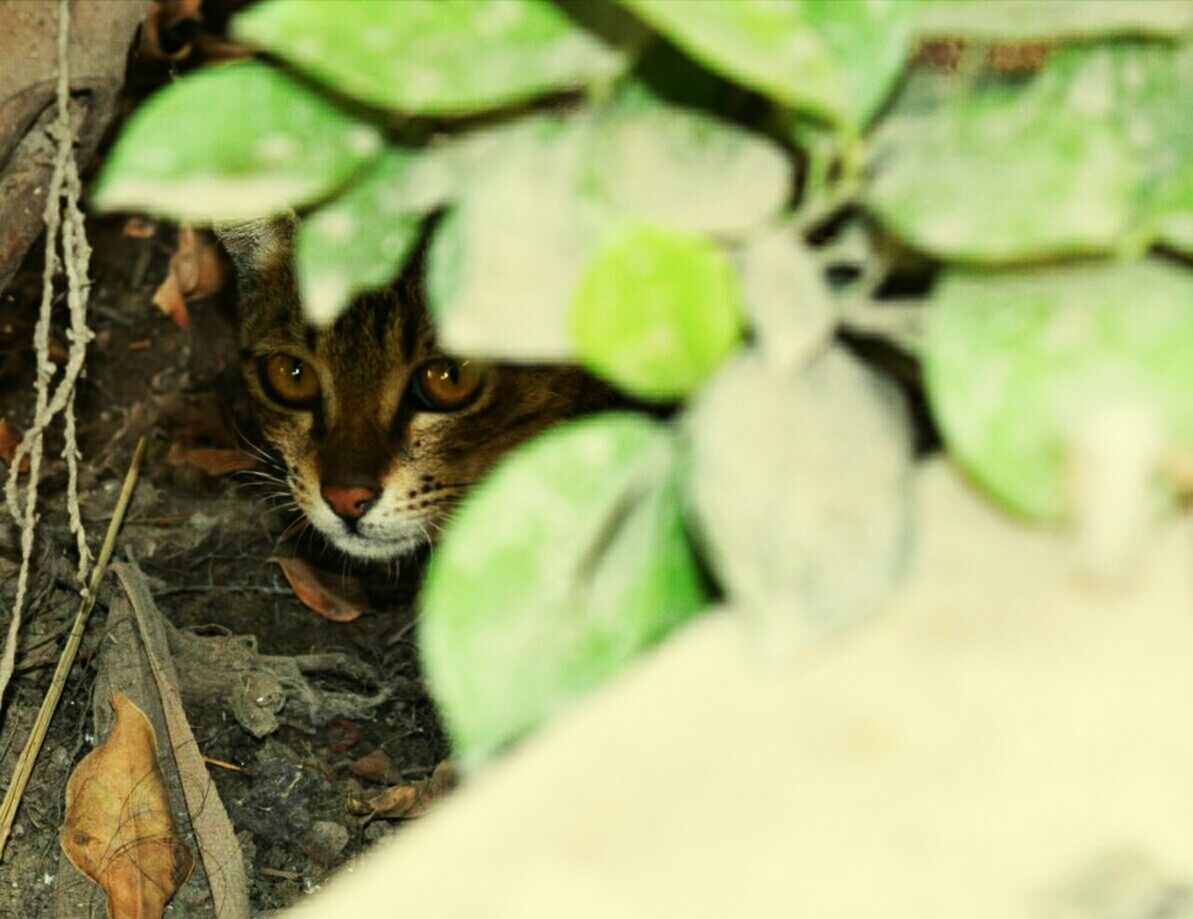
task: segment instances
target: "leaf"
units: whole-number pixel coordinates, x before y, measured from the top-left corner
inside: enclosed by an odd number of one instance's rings
[[[589,159],[591,175],[599,193],[622,213],[676,229],[732,235],[741,234],[780,211],[791,191],[792,175],[786,155],[770,141],[705,114],[662,104],[648,97],[621,101],[598,117]]]
[[[1074,510],[1073,454],[1085,426],[1109,411],[1127,405],[1153,419],[1160,436],[1159,453],[1193,445],[1193,282],[1184,270],[1154,260],[1131,263],[1093,265],[1008,276],[987,276],[957,272],[948,275],[934,292],[928,317],[925,357],[926,384],[933,411],[952,455],[999,502],[1023,516],[1051,520],[1067,518]]]
[[[147,716],[121,692],[108,697],[117,719],[107,738],[79,762],[68,781],[66,791],[66,813],[61,833],[62,848],[73,865],[105,889],[109,919],[138,919],[162,915],[167,903],[189,876],[195,860],[178,833],[172,817],[166,785],[157,760],[157,741]]]
[[[622,55],[574,24],[562,10],[543,0],[489,0],[483,4],[465,0],[352,0],[270,0],[240,14],[233,22],[233,36],[269,51],[346,94],[373,105],[424,115],[460,115],[516,103],[550,91],[576,88],[611,79],[625,65]]]
[[[822,631],[872,612],[890,589],[906,554],[911,460],[908,427],[897,394],[838,346],[817,357],[800,377],[781,373],[753,354],[728,365],[700,394],[684,427],[692,449],[688,491],[700,532],[718,576],[733,602],[779,618],[779,629]]]
[[[154,293],[153,303],[179,327],[185,329],[189,327],[189,315],[186,302],[210,296],[223,289],[229,278],[227,267],[213,239],[207,234],[198,232],[186,223],[179,226],[177,246],[170,259],[167,277]]]
[[[395,767],[391,759],[384,749],[378,748],[356,760],[349,767],[353,775],[374,783],[381,784],[395,783],[401,781],[401,771]]]
[[[918,5],[917,0],[899,0],[891,3],[823,2],[816,0],[736,0],[732,3],[711,3],[704,0],[619,0],[626,6],[702,63],[725,76],[761,92],[786,105],[814,114],[849,132],[858,132],[883,102],[908,57]]]
[[[8,422],[6,418],[0,417],[0,459],[10,468],[12,467],[17,451],[22,439]],[[27,452],[22,458],[18,470],[20,474],[28,473],[31,465],[31,459]]]
[[[740,343],[743,319],[742,295],[736,271],[726,255],[713,243],[700,237],[668,232],[648,226],[628,224],[617,229],[591,259],[574,299],[572,327],[576,353],[587,366],[628,392],[651,400],[665,400],[684,396],[717,368]]]
[[[989,89],[928,110],[894,115],[884,124],[874,143],[875,176],[863,194],[867,207],[895,234],[917,247],[943,257],[990,262],[1112,251],[1160,240],[1185,248],[1193,241],[1193,222],[1189,217],[1193,191],[1193,129],[1183,114],[1193,106],[1193,42],[1176,49],[1164,45],[1078,48],[1055,55],[1044,72],[1026,90]]]
[[[409,209],[402,194],[410,155],[391,147],[370,171],[338,197],[309,216],[298,226],[295,243],[295,259],[304,317],[315,326],[326,326],[335,320],[357,294],[387,286],[400,271],[419,236],[422,214]]]
[[[766,227],[751,236],[743,246],[740,257],[745,308],[754,332],[754,341],[764,359],[780,373],[790,373],[803,365],[828,344],[835,330],[835,320],[831,296],[824,283],[820,266],[800,242],[797,229],[790,225],[778,223]]]
[[[436,766],[431,776],[426,779],[391,787],[379,792],[362,797],[349,797],[348,810],[357,815],[395,819],[412,819],[424,816],[436,809],[457,784],[457,776],[450,761],[443,761]]]
[[[547,362],[569,360],[572,350],[566,314],[589,253],[593,224],[599,221],[592,204],[578,194],[580,153],[589,131],[585,121],[544,118],[530,121],[492,146],[484,182],[466,183],[464,196],[437,229],[428,258],[428,293],[440,343],[450,351],[480,357]]]
[[[311,610],[328,620],[343,623],[351,622],[360,617],[369,607],[369,601],[363,586],[356,578],[336,575],[317,569],[300,558],[273,556],[270,561],[278,564],[298,599]]]
[[[240,471],[255,469],[260,465],[259,459],[239,449],[227,448],[195,447],[177,441],[171,444],[166,461],[169,466],[192,466],[198,468],[208,475],[218,477]]]
[[[135,239],[151,239],[157,234],[158,224],[154,221],[133,215],[125,221],[121,231],[123,236]]]
[[[383,150],[378,130],[352,117],[345,110],[274,67],[255,61],[241,61],[193,73],[155,94],[137,110],[118,139],[99,178],[92,200],[104,210],[135,209],[190,222],[252,220],[318,201],[336,189]]]
[[[513,451],[463,504],[431,562],[422,597],[420,644],[427,679],[453,740],[453,748],[466,766],[481,761],[571,701],[598,686],[707,603],[697,563],[685,539],[676,489],[671,477],[672,441],[666,429],[641,415],[610,414],[568,423]]]
[[[1065,38],[1086,39],[1116,34],[1135,35],[1177,36],[1193,31],[1193,5],[1171,0],[1132,0],[1128,3],[1099,2],[1089,3],[1072,0],[1001,0],[996,4],[980,0],[925,0],[916,31],[920,34],[947,38],[967,38],[986,41],[1024,41]]]
[[[192,34],[202,22],[201,0],[173,0],[166,2],[159,1],[149,6],[141,26],[137,55],[148,60],[173,62],[185,59],[192,51],[193,41],[183,37]]]

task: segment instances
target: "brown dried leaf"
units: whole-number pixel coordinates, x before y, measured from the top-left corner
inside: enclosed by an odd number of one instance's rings
[[[185,303],[215,294],[225,286],[229,277],[228,269],[212,236],[207,231],[198,231],[185,223],[178,228],[178,244],[169,264],[169,274],[155,293],[152,301],[181,328],[188,328],[189,318]]]
[[[180,328],[185,329],[189,328],[189,314],[178,278],[173,271],[171,261],[171,272],[154,293],[152,301],[164,315],[168,317]]]
[[[15,456],[16,449],[20,442],[20,438],[8,423],[6,418],[0,418],[0,457],[6,464],[11,465]]]
[[[201,5],[203,0],[155,0],[147,13],[142,25],[139,53],[152,60],[176,62],[185,58],[191,53],[193,43],[182,38],[185,33],[183,26],[188,23],[202,23]]]
[[[235,449],[199,447],[190,447],[180,442],[175,442],[171,446],[166,459],[170,466],[194,466],[211,476],[222,476],[234,472],[253,469],[259,465],[259,461],[251,455]]]
[[[401,777],[387,753],[381,749],[377,749],[372,752],[358,759],[351,764],[350,770],[354,775],[371,782],[378,784],[394,783],[400,781]]]
[[[375,795],[349,798],[348,809],[352,814],[374,816],[389,819],[411,819],[421,817],[434,810],[457,784],[457,775],[450,761],[442,761],[435,769],[429,778],[411,783],[388,788]]]
[[[272,557],[270,561],[277,563],[300,601],[309,608],[325,618],[337,622],[351,622],[360,616],[368,607],[368,598],[361,583],[356,579],[318,570],[301,559],[296,558]]]
[[[4,461],[6,465],[11,466],[15,457],[16,451],[21,439],[5,418],[0,418],[0,460]],[[30,466],[30,459],[27,453],[22,459],[19,471],[21,473],[28,473]]]
[[[157,228],[156,222],[139,216],[134,216],[127,219],[122,229],[122,235],[129,238],[140,239],[146,239],[151,238],[156,234]]]
[[[74,865],[103,888],[107,896],[107,913],[110,919],[145,919],[162,916],[167,902],[190,875],[195,860],[179,836],[172,817],[165,782],[157,762],[157,741],[151,724],[140,708],[118,691],[108,698],[117,719],[106,740],[79,763],[66,785],[66,817],[60,834],[63,850]]]

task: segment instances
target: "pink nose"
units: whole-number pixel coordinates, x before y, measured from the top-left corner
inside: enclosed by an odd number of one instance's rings
[[[377,497],[377,493],[374,489],[366,487],[352,487],[329,485],[323,485],[321,489],[321,495],[336,514],[345,519],[354,520],[358,519],[364,515]]]

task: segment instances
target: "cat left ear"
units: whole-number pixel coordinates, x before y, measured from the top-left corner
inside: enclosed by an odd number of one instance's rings
[[[212,228],[234,263],[238,277],[243,281],[263,272],[289,256],[297,216],[292,212],[285,215],[260,220],[218,224]]]

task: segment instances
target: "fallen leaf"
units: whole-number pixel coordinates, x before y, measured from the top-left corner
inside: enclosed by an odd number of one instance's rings
[[[78,763],[66,787],[66,816],[61,832],[62,848],[74,866],[105,889],[109,919],[145,919],[162,916],[167,902],[192,873],[194,857],[179,836],[172,817],[165,782],[157,762],[157,742],[153,727],[143,712],[121,692],[108,697],[117,719],[106,740]]]
[[[189,328],[189,314],[186,307],[187,302],[209,296],[221,290],[228,281],[228,269],[211,234],[197,230],[185,223],[178,228],[178,244],[169,264],[169,273],[153,296],[153,303],[180,328]]]
[[[21,439],[9,424],[5,418],[0,418],[0,460],[4,461],[6,465],[11,466]],[[30,466],[30,459],[27,453],[21,460],[19,473],[28,473]]]
[[[338,622],[351,622],[360,616],[368,607],[368,599],[363,587],[357,579],[318,570],[299,558],[274,556],[270,560],[280,566],[295,594],[302,603],[326,619]]]
[[[352,773],[362,779],[378,784],[395,783],[401,780],[401,776],[386,752],[379,748],[353,762],[349,768]]]
[[[0,457],[5,463],[10,465],[13,461],[20,439],[13,430],[5,418],[0,418]]]
[[[127,219],[122,229],[122,235],[129,238],[140,239],[146,239],[151,238],[156,234],[157,228],[156,222],[138,216],[134,216]]]
[[[54,336],[49,341],[48,353],[49,359],[56,365],[60,367],[66,365],[69,359],[69,352],[66,346]]]
[[[443,761],[437,765],[429,778],[406,784],[391,787],[371,796],[349,796],[348,807],[350,813],[392,819],[411,819],[424,816],[436,808],[457,783],[456,773],[451,761]]]
[[[186,306],[186,301],[177,276],[174,272],[172,259],[170,273],[155,292],[152,301],[164,315],[168,317],[180,328],[185,329],[189,328],[189,313]]]
[[[235,472],[256,468],[259,464],[258,458],[237,449],[200,447],[190,447],[180,442],[175,442],[171,446],[166,459],[170,466],[194,466],[211,476],[220,476]]]
[[[340,755],[358,744],[362,737],[361,729],[354,723],[344,718],[338,718],[329,723],[333,726],[339,728],[345,735],[343,739],[330,747],[328,752],[332,755]]]
[[[148,11],[142,24],[138,54],[152,60],[177,62],[190,55],[193,45],[194,26],[202,22],[201,0],[156,0]]]

